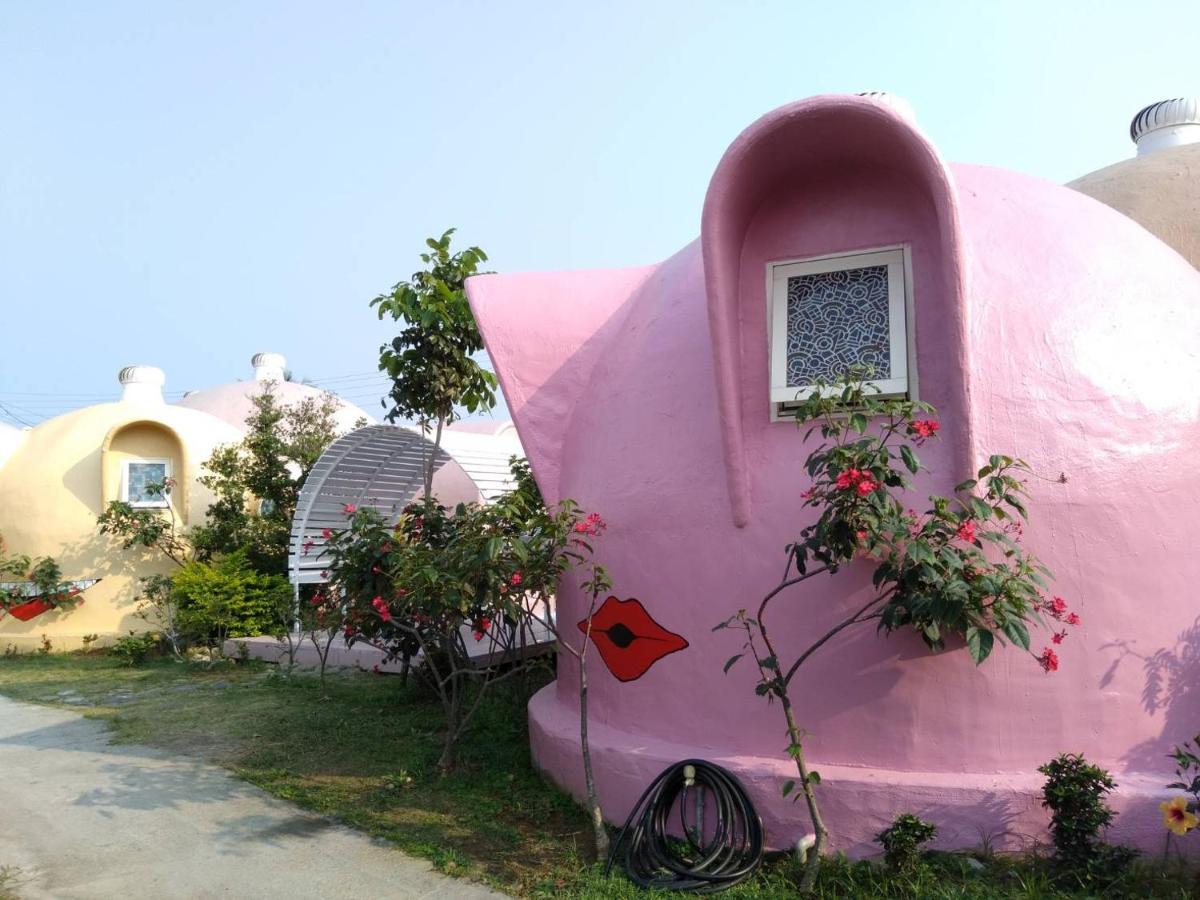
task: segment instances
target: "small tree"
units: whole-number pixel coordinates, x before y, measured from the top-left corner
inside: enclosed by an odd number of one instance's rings
[[[457,744],[492,687],[520,672],[526,633],[520,626],[520,607],[511,568],[502,557],[511,525],[497,507],[461,503],[452,514],[429,498],[405,508],[396,526],[389,528],[376,510],[348,508],[348,528],[328,538],[330,587],[345,609],[347,642],[365,640],[385,651],[389,660],[421,655],[421,664],[416,670],[442,703],[446,725],[439,768],[444,774],[454,767]],[[479,660],[467,641],[480,644],[486,639],[486,651]]]
[[[205,472],[198,480],[216,494],[204,523],[193,528],[188,535],[198,558],[205,561],[221,554],[244,553],[247,562],[259,572],[274,574],[286,571],[291,526],[300,492],[310,471],[337,434],[335,416],[339,406],[333,395],[305,399],[290,405],[281,404],[271,383],[252,400],[254,409],[245,421],[247,435],[238,443],[217,448],[205,464]]]
[[[425,240],[429,251],[420,255],[427,267],[371,301],[381,319],[386,315],[404,324],[398,336],[380,348],[379,368],[392,380],[386,417],[391,423],[401,419],[415,420],[424,432],[433,431],[433,449],[424,462],[424,485],[426,497],[432,496],[433,476],[444,427],[457,419],[460,406],[473,413],[495,407],[496,377],[477,362],[473,355],[483,350],[483,343],[467,301],[464,283],[488,257],[476,246],[452,253],[450,247],[454,228],[437,237]]]
[[[1133,849],[1105,844],[1102,833],[1112,822],[1116,814],[1108,805],[1106,798],[1117,786],[1108,771],[1089,763],[1081,754],[1062,754],[1037,769],[1047,778],[1043,788],[1043,806],[1051,810],[1051,830],[1055,849],[1054,862],[1059,871],[1085,885],[1092,884],[1102,886],[1117,878],[1137,855]]]
[[[933,823],[927,822],[912,814],[906,813],[898,816],[889,827],[877,835],[876,839],[884,848],[885,863],[892,871],[902,875],[909,875],[919,869],[922,861],[921,846],[935,838],[937,834],[937,828]]]
[[[941,430],[929,404],[879,397],[866,386],[863,373],[853,372],[836,384],[823,384],[798,408],[798,425],[809,425],[806,440],[818,431],[823,440],[807,457],[806,470],[813,483],[803,495],[803,505],[818,511],[817,521],[801,530],[799,539],[786,547],[785,571],[779,583],[763,597],[753,615],[744,609],[716,627],[744,629],[745,647],[725,663],[725,672],[748,654],[758,669],[757,694],[781,705],[799,779],[783,784],[783,795],[804,796],[816,836],[801,884],[802,891],[812,890],[828,835],[816,797],[819,774],[809,768],[803,748],[803,736],[790,690],[794,678],[814,653],[846,629],[872,622],[886,634],[906,627],[915,631],[933,651],[940,650],[950,636],[961,636],[977,666],[988,658],[996,642],[1005,640],[1030,653],[1029,623],[1047,617],[1072,626],[1080,621],[1061,598],[1047,599],[1042,592],[1051,573],[1022,547],[1025,487],[1018,475],[1028,470],[1022,461],[996,454],[971,478],[958,484],[952,497],[932,496],[924,514],[910,509],[903,494],[912,487],[910,477],[923,469],[916,451]],[[859,559],[874,565],[871,599],[788,659],[767,627],[766,615],[774,600],[790,588],[823,574],[834,574]],[[1048,673],[1058,668],[1057,652],[1049,645],[1035,659]],[[1052,643],[1061,643],[1066,630],[1055,630]]]

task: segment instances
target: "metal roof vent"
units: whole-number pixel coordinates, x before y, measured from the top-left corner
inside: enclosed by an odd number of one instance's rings
[[[270,352],[255,353],[250,362],[254,368],[254,380],[259,381],[272,381],[281,382],[285,380],[286,358],[281,354]]]
[[[1130,126],[1130,135],[1137,147],[1137,155],[1142,155],[1166,148],[1200,142],[1200,97],[1170,99],[1157,102],[1144,108],[1135,115]]]
[[[122,368],[118,375],[118,379],[123,388],[121,400],[126,401],[149,403],[164,403],[162,388],[165,382],[165,373],[157,367],[145,365],[133,365]]]

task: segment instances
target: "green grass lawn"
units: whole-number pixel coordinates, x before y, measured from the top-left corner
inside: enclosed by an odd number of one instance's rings
[[[533,769],[528,752],[523,693],[516,689],[494,698],[478,715],[454,773],[441,778],[436,772],[440,707],[415,687],[403,687],[397,678],[352,674],[332,676],[324,693],[315,677],[299,674],[284,678],[272,667],[241,664],[208,669],[161,660],[131,670],[101,655],[25,655],[0,658],[0,692],[19,700],[68,705],[111,724],[116,741],[140,743],[207,758],[275,795],[384,839],[407,852],[427,858],[447,873],[480,879],[510,893],[527,897],[628,898],[648,896],[620,877],[604,878],[588,858],[589,835],[586,818],[572,800],[544,781]],[[823,867],[819,898],[1080,898],[1094,895],[1055,888],[1040,861],[986,857],[981,872],[969,868],[961,856],[943,855],[915,877],[887,878],[877,865],[831,860]],[[1183,873],[1162,874],[1147,866],[1104,896],[1190,898],[1195,881]],[[786,860],[771,866],[752,883],[723,894],[733,900],[794,897],[795,867]],[[8,888],[0,878],[0,900]]]

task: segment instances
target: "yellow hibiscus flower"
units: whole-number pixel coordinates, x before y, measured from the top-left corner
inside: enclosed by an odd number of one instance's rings
[[[1200,819],[1187,809],[1188,801],[1186,797],[1178,797],[1160,804],[1159,808],[1163,815],[1164,825],[1173,833],[1178,836],[1183,836],[1190,830],[1200,824]]]

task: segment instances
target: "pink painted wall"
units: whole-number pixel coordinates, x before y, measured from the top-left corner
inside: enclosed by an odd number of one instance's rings
[[[806,447],[795,425],[769,421],[765,273],[767,262],[903,243],[911,248],[920,395],[938,406],[946,440],[923,455],[936,474],[921,488],[947,493],[991,451],[1021,455],[1050,480],[1035,482],[1029,543],[1058,574],[1057,589],[1085,620],[1062,649],[1063,669],[1047,676],[1028,655],[1006,648],[976,669],[959,647],[931,656],[917,638],[864,631],[837,639],[808,665],[797,704],[823,788],[837,847],[867,853],[872,835],[899,811],[916,811],[940,823],[946,845],[975,844],[982,830],[1010,846],[1045,837],[1035,767],[1060,751],[1081,751],[1113,770],[1123,787],[1118,835],[1159,847],[1157,800],[1168,775],[1165,749],[1200,729],[1200,702],[1190,688],[1200,679],[1200,559],[1186,539],[1200,524],[1200,481],[1190,473],[1200,438],[1200,275],[1175,253],[1126,218],[1066,188],[1001,170],[945,165],[923,135],[888,108],[858,97],[818,97],[779,109],[754,124],[731,146],[709,186],[700,239],[657,266],[621,271],[482,276],[469,281],[468,292],[533,469],[549,497],[573,497],[611,523],[600,549],[620,596],[640,598],[656,620],[692,643],[628,684],[593,666],[593,730],[605,813],[620,820],[647,781],[666,764],[693,754],[724,762],[751,786],[774,845],[790,844],[808,827],[802,806],[781,800],[779,786],[788,775],[780,713],[754,696],[750,668],[720,669],[740,645],[736,633],[710,629],[739,607],[752,605],[779,578],[783,546],[804,523],[799,506]],[[536,697],[530,709],[535,758],[553,777],[576,792],[581,788],[574,661],[563,657],[557,682]],[[866,594],[868,568],[806,585],[773,612],[783,644],[802,648]],[[578,591],[565,584],[559,613],[567,623],[584,615]]]

